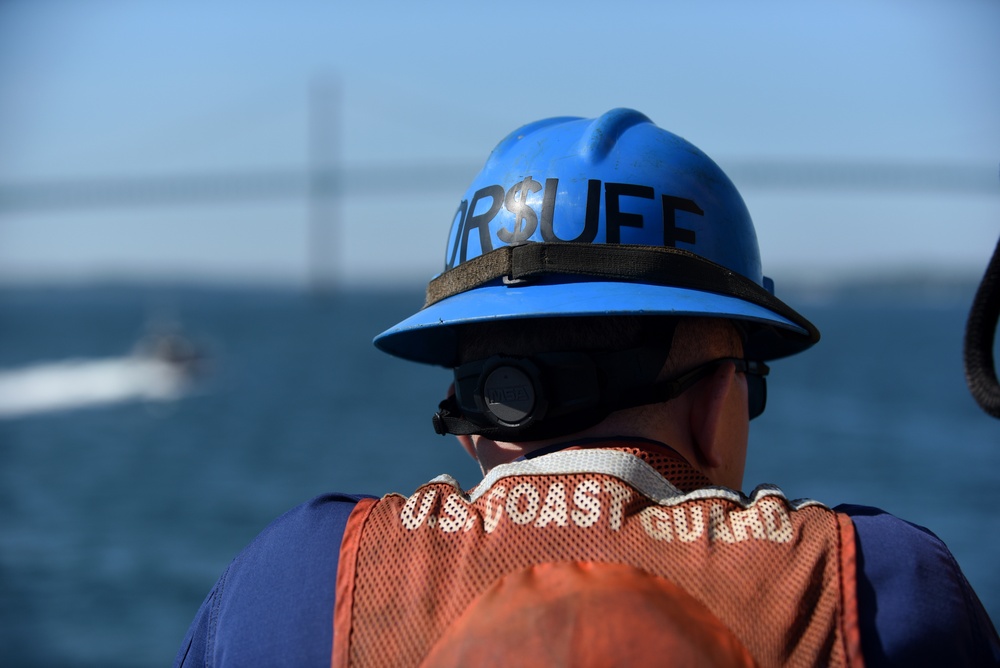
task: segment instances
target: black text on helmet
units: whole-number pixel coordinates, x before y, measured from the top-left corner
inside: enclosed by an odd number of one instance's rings
[[[483,187],[475,192],[471,200],[462,200],[455,215],[456,232],[452,237],[446,260],[446,270],[467,261],[469,237],[476,229],[482,255],[492,250],[496,245],[489,225],[504,208],[513,215],[510,227],[502,226],[495,231],[496,241],[503,245],[514,245],[525,242],[538,232],[543,242],[566,242],[591,243],[597,240],[600,225],[602,181],[588,180],[583,228],[575,238],[560,238],[556,233],[553,223],[557,200],[559,179],[546,178],[544,186],[529,175],[506,190],[499,184]],[[651,186],[609,182],[603,184],[603,200],[605,228],[603,243],[621,244],[621,227],[643,228],[647,221],[644,214],[622,211],[622,198],[656,199],[656,192]],[[695,230],[676,226],[676,212],[681,211],[702,216],[704,211],[691,199],[661,194],[660,220],[663,230],[663,246],[675,247],[678,242],[696,244]],[[529,194],[543,191],[540,213],[528,203]]]

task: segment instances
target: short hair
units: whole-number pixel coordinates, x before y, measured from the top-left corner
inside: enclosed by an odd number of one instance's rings
[[[606,352],[648,346],[670,348],[670,354],[664,370],[681,370],[712,358],[742,355],[743,339],[742,329],[729,320],[703,317],[628,316],[577,316],[500,320],[466,324],[458,330],[460,364],[481,360],[496,355],[526,356],[544,352]]]
[[[687,370],[707,361],[724,357],[742,357],[746,339],[746,333],[743,327],[734,321],[720,318],[697,317],[679,319],[671,351],[663,370],[665,376],[670,376]]]

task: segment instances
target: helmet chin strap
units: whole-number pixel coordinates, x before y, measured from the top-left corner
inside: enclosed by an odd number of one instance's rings
[[[442,401],[433,419],[435,432],[460,435],[477,434],[496,440],[513,442],[546,439],[573,433],[597,424],[614,411],[668,400],[683,391],[676,381],[656,381],[669,353],[669,347],[641,347],[622,351],[608,352],[562,352],[540,353],[526,357],[498,356],[465,364],[455,369],[455,394]]]

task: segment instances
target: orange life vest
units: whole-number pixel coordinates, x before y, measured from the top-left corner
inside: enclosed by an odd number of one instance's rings
[[[852,521],[813,501],[790,502],[776,487],[760,486],[748,497],[731,490],[709,486],[701,474],[676,457],[623,444],[597,449],[569,450],[494,468],[476,488],[466,494],[449,475],[436,478],[407,498],[397,495],[359,502],[348,523],[341,550],[334,621],[333,666],[488,665],[671,665],[862,666],[855,596],[855,547]]]

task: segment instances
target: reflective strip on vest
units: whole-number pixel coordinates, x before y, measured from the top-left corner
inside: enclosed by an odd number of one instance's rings
[[[855,544],[852,521],[813,501],[790,502],[777,487],[759,486],[749,497],[725,488],[707,487],[683,493],[639,457],[613,449],[561,451],[535,459],[497,467],[468,495],[447,475],[433,480],[407,498],[397,495],[360,502],[350,518],[342,545],[338,575],[333,658],[334,666],[417,666],[428,657],[452,657],[455,666],[493,656],[497,664],[522,665],[531,656],[540,664],[608,665],[621,662],[669,665],[664,656],[696,656],[680,645],[710,644],[726,649],[729,665],[747,665],[746,652],[758,666],[862,666],[855,594]],[[702,634],[693,633],[690,619],[701,619]],[[497,632],[492,644],[484,641],[492,628]],[[688,637],[686,642],[671,640],[671,635]],[[649,653],[633,652],[648,644]]]

